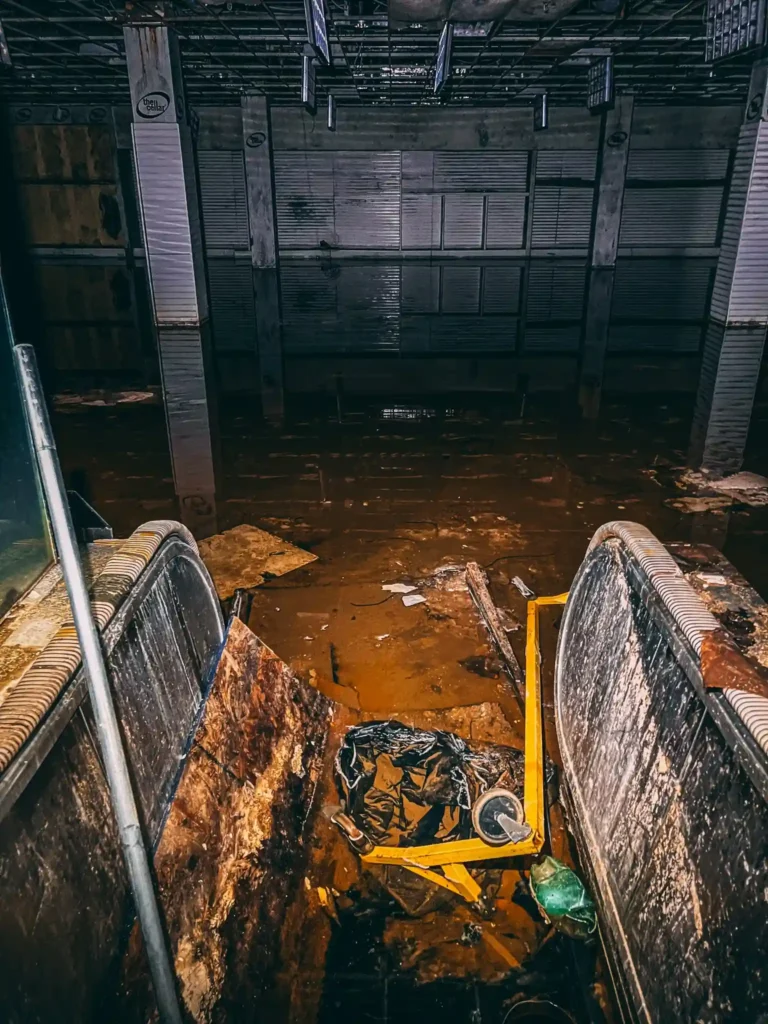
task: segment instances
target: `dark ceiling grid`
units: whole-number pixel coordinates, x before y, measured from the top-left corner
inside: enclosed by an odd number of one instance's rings
[[[456,36],[454,47],[454,85],[449,103],[457,105],[528,105],[538,87],[547,89],[552,104],[585,105],[587,55],[596,46],[614,54],[617,88],[631,89],[642,103],[741,102],[748,86],[751,57],[738,58],[713,70],[704,60],[703,0],[631,0],[625,16],[601,13],[584,0],[554,20],[522,23],[506,20],[496,25],[491,35]],[[13,70],[0,76],[0,89],[15,102],[50,101],[54,93],[59,102],[88,102],[89,94],[98,93],[98,102],[127,102],[129,93],[122,46],[122,24],[126,14],[123,0],[33,0],[0,0],[0,12],[13,59]],[[267,0],[257,6],[234,4],[231,8],[186,2],[167,7],[166,21],[178,29],[189,95],[192,103],[235,104],[246,89],[263,91],[278,103],[299,103],[301,53],[306,37],[303,6],[298,0]],[[333,92],[341,104],[437,104],[431,86],[439,32],[435,25],[389,25],[385,0],[374,0],[373,14],[359,15],[343,0],[326,0],[336,58],[335,67],[318,69],[319,93]],[[116,55],[80,52],[86,41],[115,49]],[[152,10],[152,0],[136,0],[135,9]]]

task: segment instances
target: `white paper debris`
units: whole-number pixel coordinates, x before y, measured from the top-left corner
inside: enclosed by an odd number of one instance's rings
[[[386,584],[382,585],[382,590],[402,594],[409,594],[417,589],[415,585],[411,585],[400,583],[396,583],[392,584]]]
[[[426,602],[426,598],[422,595],[418,594],[408,594],[402,597],[403,604],[407,607],[411,607],[411,606]]]
[[[375,639],[378,641],[382,641],[385,639],[389,638],[390,634],[386,633],[388,634],[384,634],[376,636]]]

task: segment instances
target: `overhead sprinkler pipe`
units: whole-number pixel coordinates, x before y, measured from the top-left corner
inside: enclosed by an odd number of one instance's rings
[[[14,347],[14,356],[23,402],[37,461],[55,543],[68,593],[86,675],[98,738],[125,861],[149,964],[158,1010],[163,1024],[183,1024],[171,961],[150,870],[149,858],[141,828],[103,655],[87,592],[59,461],[41,386],[33,346],[26,344]],[[10,323],[4,291],[0,282],[0,303],[10,331]]]

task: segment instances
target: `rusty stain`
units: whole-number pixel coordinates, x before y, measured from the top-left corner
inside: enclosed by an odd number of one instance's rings
[[[768,698],[768,672],[761,666],[751,660],[741,652],[725,629],[718,629],[704,634],[700,654],[702,678],[707,689],[732,689]]]

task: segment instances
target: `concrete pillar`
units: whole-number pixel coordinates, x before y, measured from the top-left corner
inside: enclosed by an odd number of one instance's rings
[[[749,94],[734,163],[706,334],[689,453],[689,464],[720,476],[740,470],[747,440],[768,325],[768,127],[768,64],[761,62],[753,68]]]
[[[616,98],[615,107],[604,114],[597,176],[596,203],[582,345],[579,386],[579,404],[583,417],[594,420],[599,413],[617,254],[630,141],[634,99],[631,95],[622,95]]]
[[[283,364],[275,205],[274,196],[270,116],[267,98],[261,95],[245,95],[241,101],[245,165],[252,264],[254,269],[254,282],[262,407],[265,418],[279,424],[284,415]]]
[[[203,254],[196,169],[183,87],[178,43],[173,31],[165,26],[134,24],[123,27],[132,106],[132,139],[145,251],[149,276],[162,379],[175,489],[179,499],[181,520],[200,537],[216,531],[214,447],[211,428],[212,392],[208,385],[206,372],[210,348],[209,309]]]

